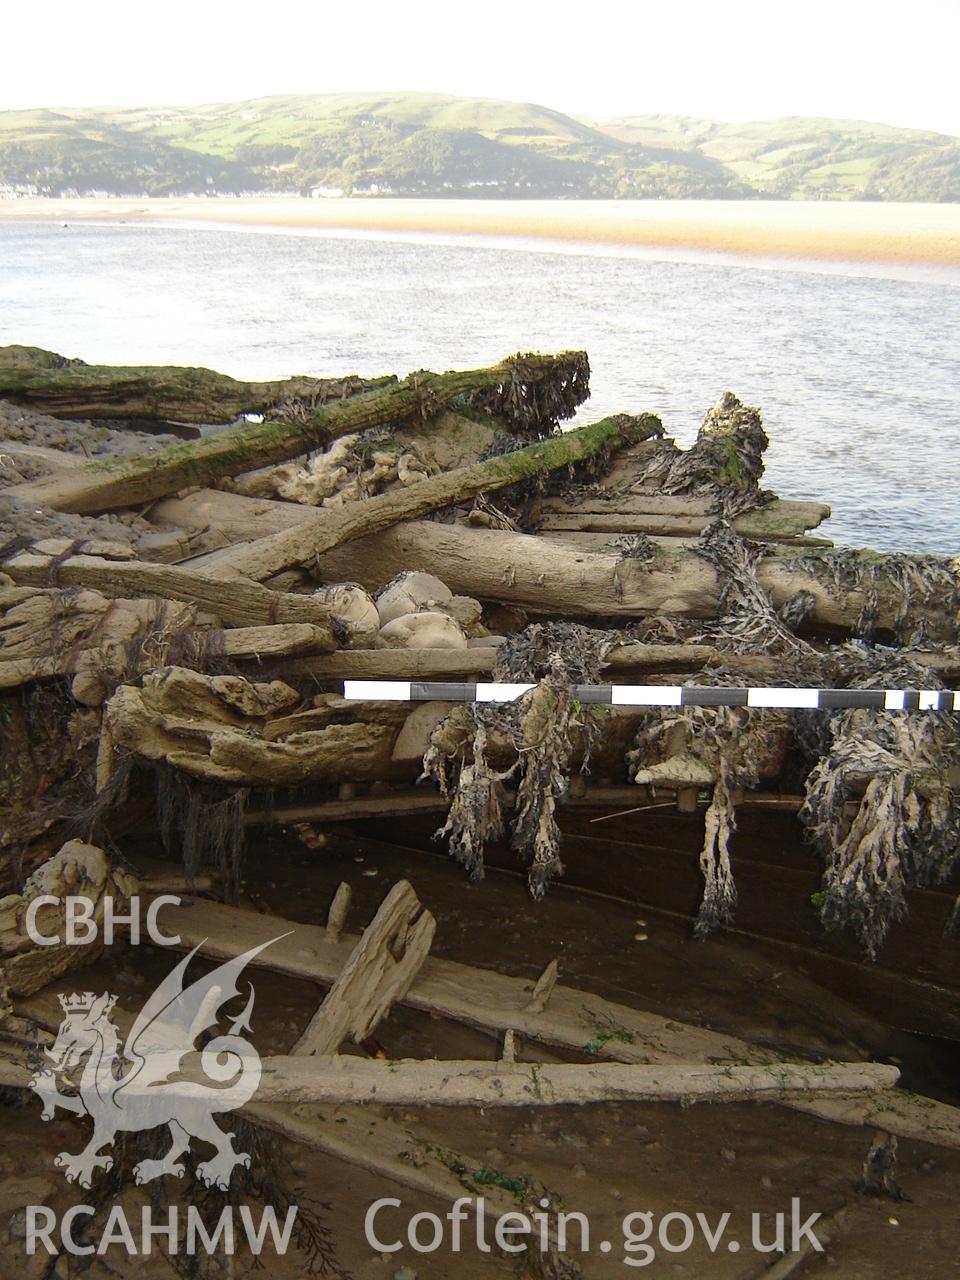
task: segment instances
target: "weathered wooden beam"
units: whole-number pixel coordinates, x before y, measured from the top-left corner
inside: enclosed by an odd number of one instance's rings
[[[632,488],[629,493],[605,495],[602,490],[571,498],[548,496],[542,500],[541,509],[544,515],[641,515],[686,518],[711,517],[711,509],[715,504],[715,498],[683,494],[669,495],[657,490]],[[819,502],[777,498],[764,506],[736,517],[734,523],[739,528],[739,520],[750,521],[755,515],[766,514],[769,518],[789,520],[798,533],[817,526],[831,515],[831,507]]]
[[[150,508],[147,518],[161,529],[184,529],[195,533],[216,532],[226,545],[249,541],[254,536],[263,537],[310,521],[316,513],[314,508],[302,504],[271,498],[258,498],[212,488],[199,488],[181,495],[163,498]]]
[[[662,427],[659,419],[650,414],[637,417],[619,415],[570,431],[510,453],[498,455],[338,509],[313,511],[310,519],[291,528],[221,554],[216,561],[221,572],[236,572],[259,582],[288,567],[309,562],[333,548],[448,506],[456,505],[483,492],[494,492],[539,475],[575,464],[607,450],[616,449],[660,433]]]
[[[326,653],[330,651],[331,637],[329,628],[311,623],[289,623],[275,625],[230,628],[222,631],[198,627],[198,635],[212,639],[216,633],[217,652],[237,660],[249,659],[260,662],[291,655]],[[120,644],[76,646],[54,655],[0,661],[0,689],[16,687],[41,679],[72,675],[82,670],[109,671],[126,666],[126,662],[117,662],[122,656]]]
[[[579,1065],[530,1062],[401,1059],[388,1061],[341,1055],[293,1055],[263,1056],[255,1101],[259,1104],[364,1104],[460,1107],[541,1107],[613,1102],[700,1102],[783,1101],[808,1097],[848,1096],[894,1088],[899,1077],[898,1067],[876,1063],[778,1063],[774,1065],[648,1065],[611,1063]],[[0,1060],[0,1086],[28,1087],[33,1073],[26,1064]],[[209,1089],[209,1079],[197,1065],[181,1069],[182,1088],[194,1083],[200,1091]],[[138,1095],[136,1080],[124,1089],[127,1099]]]
[[[488,394],[508,400],[514,391],[517,404],[535,417],[538,391],[551,382],[562,383],[566,413],[588,393],[584,354],[575,352],[552,356],[515,357],[490,368],[464,372],[411,374],[407,379],[316,407],[293,417],[233,427],[147,456],[86,463],[69,473],[16,487],[19,500],[63,511],[86,513],[142,504],[194,485],[202,485],[272,463],[284,461],[325,445],[336,437],[433,413],[459,396]],[[547,410],[543,415],[545,427],[552,420]]]
[[[314,640],[331,651],[338,647],[331,626],[333,620],[330,608],[310,596],[276,592],[258,583],[235,580],[222,580],[177,566],[137,561],[114,561],[95,556],[77,555],[58,560],[28,552],[20,552],[3,562],[0,568],[18,584],[38,586],[67,586],[90,587],[109,597],[119,598],[149,595],[196,605],[227,622],[241,626],[306,623],[315,627]]]
[[[326,925],[327,935],[330,941],[339,941],[340,934],[343,930],[352,899],[352,888],[346,881],[340,883],[327,914]]]
[[[649,564],[616,555],[574,550],[557,541],[498,530],[481,530],[428,521],[412,521],[331,551],[318,559],[321,573],[331,581],[350,579],[376,590],[402,570],[439,571],[450,590],[488,600],[517,604],[541,614],[617,617],[666,612],[692,617],[717,617],[721,581],[712,566],[688,547],[660,548]],[[839,589],[795,566],[789,558],[775,552],[760,560],[757,578],[777,608],[801,590],[810,592],[814,603],[809,623],[848,630],[855,625],[868,596],[863,588]],[[878,627],[892,630],[903,606],[903,593],[890,582],[878,585]],[[937,635],[945,626],[942,611],[932,603],[921,612]],[[824,559],[829,567],[829,553],[805,548],[806,560]],[[863,553],[865,566],[874,553]]]
[[[593,1054],[600,1059],[630,1063],[727,1064],[748,1061],[773,1067],[783,1059],[777,1054],[737,1038],[634,1009],[575,988],[556,985],[543,1011],[529,1010],[533,984],[498,973],[428,956],[401,1003],[482,1029],[498,1036],[509,1028],[525,1038]],[[235,908],[186,898],[181,906],[164,908],[163,925],[167,932],[181,934],[181,948],[199,947],[203,954],[223,959],[239,955],[257,945],[276,938],[256,959],[266,967],[316,982],[333,984],[359,939],[345,933],[333,944],[323,928],[258,915]],[[960,1109],[897,1089],[885,1089],[849,1098],[785,1099],[785,1105],[828,1120],[852,1126],[882,1127],[889,1132],[960,1150]],[[598,1032],[616,1027],[616,1037],[600,1039]],[[290,937],[278,937],[289,929]]]
[[[396,1001],[406,994],[428,954],[436,926],[434,915],[423,908],[412,887],[406,880],[393,886],[359,941],[326,997],[295,1046],[294,1053],[300,1055],[335,1055],[348,1037],[358,1044],[368,1038]],[[360,1098],[344,1098],[340,1101],[356,1101]]]
[[[442,1203],[463,1202],[466,1181],[482,1169],[489,1170],[489,1159],[471,1155],[460,1147],[452,1151],[444,1140],[411,1134],[410,1125],[379,1114],[375,1125],[370,1124],[369,1112],[361,1106],[329,1106],[320,1112],[316,1107],[296,1106],[258,1100],[245,1105],[239,1112],[253,1123],[398,1185]],[[62,1011],[52,993],[43,992],[20,1007],[33,1024],[55,1033],[62,1019]],[[518,1207],[513,1193],[493,1182],[483,1187],[483,1200],[488,1213],[501,1215]],[[124,1011],[115,1009],[112,1016],[125,1035],[133,1021]],[[555,1231],[550,1225],[547,1239],[555,1241]]]
[[[306,822],[320,825],[352,822],[376,818],[447,812],[450,803],[437,790],[398,788],[385,794],[355,796],[347,800],[331,800],[295,805],[278,806],[266,811],[252,809],[245,811],[244,824],[253,827]],[[634,786],[589,786],[582,795],[568,795],[563,804],[563,811],[610,807],[612,812],[589,819],[590,823],[599,823],[643,811],[673,806],[678,792],[673,785],[657,785],[655,801],[645,800],[645,789]],[[803,796],[758,791],[734,793],[737,808],[768,809],[797,812],[804,802]],[[504,794],[509,800],[513,794],[508,788]],[[856,802],[850,802],[850,812],[855,811]]]
[[[333,378],[296,377],[264,382],[243,382],[209,369],[172,366],[108,366],[92,365],[34,347],[15,345],[0,347],[0,398],[61,418],[138,419],[207,424],[230,423],[244,413],[260,413],[290,399],[321,404],[396,382],[394,375],[366,381],[356,376]]]
[[[692,513],[668,513],[629,510],[627,499],[622,503],[613,502],[605,509],[597,511],[591,506],[558,511],[546,506],[538,527],[539,532],[592,532],[609,534],[642,534],[665,537],[697,537],[715,519],[715,515]],[[818,503],[790,503],[778,500],[737,517],[731,522],[738,532],[751,538],[777,540],[792,540],[802,536],[807,529],[818,526],[830,511]]]
[[[386,679],[437,679],[449,676],[480,676],[493,672],[498,650],[491,645],[461,650],[427,649],[342,649],[330,654],[295,659],[284,669],[290,673],[308,674],[327,680],[375,678]],[[762,654],[727,654],[712,646],[695,644],[663,644],[625,643],[611,648],[602,664],[607,671],[639,670],[675,672],[685,668],[690,670],[721,663],[746,675],[769,676],[779,667],[777,660]]]

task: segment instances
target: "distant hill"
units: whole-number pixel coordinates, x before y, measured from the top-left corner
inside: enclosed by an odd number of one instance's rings
[[[70,109],[0,112],[0,193],[158,195],[271,193],[570,198],[809,198],[960,201],[960,138],[853,121],[795,118],[736,125],[688,117],[651,115],[585,122],[538,105],[430,94],[392,93],[289,96],[193,107]]]
[[[946,202],[960,201],[960,138],[934,133],[857,121],[800,117],[736,124],[680,116],[647,115],[600,122],[597,127],[622,142],[709,157],[759,194],[767,197]]]

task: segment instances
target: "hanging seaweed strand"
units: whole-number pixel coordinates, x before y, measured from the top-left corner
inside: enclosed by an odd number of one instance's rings
[[[511,844],[527,871],[531,894],[540,899],[553,879],[563,874],[556,810],[567,794],[575,747],[581,748],[581,771],[588,771],[591,746],[600,730],[599,719],[573,698],[573,684],[595,682],[614,635],[566,623],[536,623],[504,642],[499,651],[493,678],[510,682],[539,682],[518,702],[457,708],[435,729],[424,757],[422,778],[432,778],[450,803],[446,824],[435,833],[435,838],[448,837],[450,853],[476,881],[483,876],[486,843],[503,838],[508,828],[509,796],[506,785],[515,776],[518,780],[510,833]]]
[[[222,798],[215,798],[219,793],[208,793],[203,784],[191,779],[172,766],[164,765],[157,770],[157,808],[159,829],[164,849],[172,856],[179,856],[189,877],[193,878],[205,870],[212,870],[220,879],[225,899],[230,902],[238,902],[244,842],[244,810],[249,790],[239,789]]]

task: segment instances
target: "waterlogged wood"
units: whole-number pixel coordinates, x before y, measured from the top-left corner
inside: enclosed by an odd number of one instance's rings
[[[612,534],[641,534],[664,537],[698,537],[717,516],[679,515],[662,515],[651,513],[609,513],[577,512],[566,514],[545,514],[538,524],[538,530],[544,532],[590,532]],[[774,504],[737,517],[732,522],[737,532],[752,538],[775,541],[781,540],[794,541],[801,538],[807,528],[816,526],[820,521],[806,512],[792,516],[776,509],[780,504]],[[802,504],[819,507],[818,504]]]
[[[388,723],[324,723],[310,731],[292,733],[286,741],[270,741],[266,733],[270,720],[299,701],[299,695],[280,681],[255,684],[237,676],[211,676],[180,667],[167,667],[143,676],[139,686],[123,684],[113,694],[104,709],[98,766],[98,790],[102,790],[111,777],[114,749],[120,746],[145,759],[166,762],[198,778],[225,783],[272,787],[336,782],[346,778],[369,781],[382,775],[389,762],[395,728]]]
[[[396,382],[394,375],[367,381],[356,376],[334,379],[299,377],[263,382],[244,382],[202,367],[156,366],[98,366],[33,347],[16,345],[0,347],[0,398],[61,418],[138,419],[204,424],[230,423],[244,413],[260,413],[290,399],[314,403],[342,399],[364,390]]]
[[[263,1056],[255,1104],[365,1104],[460,1107],[534,1107],[580,1105],[610,1102],[704,1102],[781,1101],[840,1094],[845,1096],[894,1088],[900,1074],[895,1066],[872,1063],[745,1065],[640,1065],[613,1063],[578,1065],[531,1062],[508,1063],[477,1060],[382,1060],[343,1055],[293,1055]],[[31,1078],[25,1067],[0,1060],[0,1085],[25,1087]],[[180,1071],[184,1083],[209,1088],[209,1080],[198,1065],[189,1065]],[[135,1080],[126,1089],[126,1097],[137,1095]]]
[[[329,627],[306,623],[292,623],[273,626],[238,627],[222,630],[201,627],[198,632],[202,644],[204,640],[215,645],[216,652],[237,660],[265,661],[292,655],[330,653],[331,635]],[[75,646],[57,655],[0,661],[0,689],[17,687],[40,679],[77,674],[82,671],[122,672],[128,679],[131,674],[123,646],[115,643],[82,647]]]
[[[112,561],[93,556],[77,555],[58,561],[29,552],[21,552],[2,563],[2,571],[20,585],[90,587],[113,599],[149,595],[195,605],[228,623],[240,626],[303,623],[313,625],[329,652],[338,647],[331,628],[332,614],[328,606],[306,595],[276,592],[258,583],[235,580],[224,581],[177,566],[138,561]]]
[[[441,679],[484,675],[493,672],[497,656],[497,647],[485,646],[464,650],[423,649],[419,650],[345,649],[315,657],[294,658],[284,669],[289,674],[310,674],[322,680],[345,679]],[[678,684],[699,668],[720,664],[747,677],[771,679],[783,669],[779,660],[760,653],[732,654],[708,645],[628,643],[612,647],[603,661],[603,669],[616,682],[624,677],[616,673],[646,671],[657,673],[658,681],[675,672]],[[913,660],[947,678],[960,675],[960,653],[915,650],[910,652]]]
[[[421,569],[433,573],[442,565],[443,580],[453,592],[499,602],[517,604],[541,614],[624,617],[663,612],[698,618],[717,617],[720,583],[713,567],[688,547],[659,548],[650,565],[615,555],[575,550],[557,541],[498,530],[480,530],[426,521],[412,521],[325,554],[318,560],[322,575],[333,581],[348,577],[375,591],[401,571]],[[855,625],[865,602],[865,591],[837,589],[790,565],[789,559],[775,552],[762,558],[757,571],[758,580],[778,608],[800,590],[809,591],[814,601],[810,623],[847,630]],[[878,627],[892,630],[903,602],[902,593],[890,585],[879,592]],[[943,627],[942,611],[929,605],[924,615],[935,633]],[[804,549],[808,559],[827,553]]]
[[[229,570],[260,581],[292,565],[304,564],[333,548],[444,507],[457,505],[483,492],[494,492],[544,473],[571,466],[601,452],[627,446],[661,432],[661,421],[652,415],[617,415],[520,449],[447,472],[340,509],[314,511],[308,521],[218,557],[218,569]]]
[[[381,1114],[371,1126],[369,1111],[361,1106],[328,1107],[324,1110],[256,1100],[242,1107],[239,1114],[268,1129],[415,1192],[445,1204],[463,1200],[465,1188],[462,1178],[489,1167],[489,1160],[471,1155],[459,1147],[451,1151],[445,1137],[432,1140],[412,1134],[409,1127]],[[45,991],[19,1006],[34,1026],[55,1034],[62,1020],[62,1010],[53,994]],[[36,1067],[20,1047],[0,1059],[0,1068],[13,1087],[28,1087]],[[497,1216],[519,1208],[513,1193],[493,1183],[483,1187],[483,1201],[488,1215]],[[133,1021],[123,1010],[114,1009],[112,1016],[125,1036]],[[45,1033],[31,1036],[31,1046],[38,1037],[43,1042]],[[555,1241],[555,1233],[548,1227],[548,1240]],[[464,1206],[469,1214],[472,1201]]]
[[[366,679],[425,679],[456,678],[488,675],[493,669],[497,651],[494,647],[462,649],[369,649],[339,650],[334,654],[294,659],[286,670],[292,673],[312,675],[321,680]]]
[[[464,1205],[466,1185],[481,1168],[489,1173],[489,1160],[465,1152],[460,1146],[451,1150],[447,1135],[430,1140],[412,1133],[410,1127],[381,1114],[372,1126],[369,1113],[360,1106],[342,1106],[326,1110],[255,1101],[242,1108],[240,1114],[282,1136],[374,1174],[378,1180],[387,1179],[395,1185],[444,1204],[459,1202],[470,1218],[477,1197],[469,1197]],[[488,1221],[520,1207],[514,1195],[500,1186],[484,1181],[482,1201]],[[547,1227],[547,1241],[557,1243],[553,1225]],[[540,1248],[538,1230],[533,1248]]]
[[[601,489],[571,498],[546,496],[540,506],[544,514],[639,514],[684,517],[710,516],[715,498],[680,494],[673,495],[663,494],[657,489],[634,488],[623,494],[607,494]],[[777,499],[735,519],[739,520],[761,514],[767,514],[795,521],[798,532],[815,527],[830,516],[832,508],[820,502],[785,499]],[[810,521],[800,525],[801,520]]]
[[[421,789],[417,791],[402,790],[386,795],[354,797],[348,800],[335,800],[310,804],[281,806],[273,810],[251,810],[244,814],[245,826],[254,827],[301,822],[331,823],[361,821],[367,818],[406,816],[416,813],[446,813],[450,804],[436,791]],[[631,792],[632,798],[636,799],[636,792]]]
[[[486,675],[493,671],[497,656],[497,647],[485,646],[463,650],[424,649],[416,650],[360,649],[344,650],[314,658],[297,659],[285,668],[288,673],[311,674],[320,679],[436,679]],[[606,672],[635,671],[678,672],[721,663],[746,675],[769,676],[779,668],[778,662],[761,654],[727,654],[709,645],[628,643],[612,647],[602,663]]]
[[[567,377],[577,364],[585,362],[584,353],[566,353],[556,356],[534,356],[508,360],[486,369],[440,374],[421,372],[385,386],[316,407],[295,417],[233,427],[144,457],[86,463],[67,475],[17,486],[18,498],[61,511],[88,513],[142,504],[194,485],[207,485],[221,478],[294,458],[344,435],[428,415],[461,396],[485,392],[498,393],[513,385],[522,402],[542,383]],[[570,396],[582,398],[586,391],[585,379]]]
[[[268,810],[246,810],[244,824],[253,827],[300,822],[311,822],[320,824],[360,821],[370,818],[414,815],[420,813],[447,812],[450,803],[438,792],[422,788],[414,789],[398,789],[384,795],[356,796],[349,800],[335,800],[299,805],[277,806]],[[612,812],[589,819],[592,824],[650,809],[671,807],[677,794],[676,787],[658,784],[653,801],[644,800],[644,792],[633,786],[589,786],[583,795],[568,795],[563,802],[563,810],[607,808]],[[798,811],[804,801],[804,796],[765,792],[742,792],[738,790],[733,793],[737,808],[747,808]],[[512,801],[514,794],[508,787],[505,791],[505,800]],[[850,803],[850,812],[855,812],[856,804]]]
[[[105,950],[101,935],[106,905],[113,903],[120,918],[129,907],[130,900],[142,892],[136,878],[123,868],[113,866],[102,849],[75,839],[68,841],[26,880],[21,893],[0,898],[0,976],[5,990],[21,995],[30,995],[65,974],[97,959]],[[92,938],[74,943],[64,940],[65,913],[64,900],[70,894],[86,899],[97,927]],[[56,943],[39,945],[36,935],[60,939]],[[36,911],[34,933],[28,923],[30,908]]]
[[[735,1037],[636,1010],[582,990],[557,985],[542,1013],[529,1010],[533,983],[451,961],[428,957],[401,1003],[500,1035],[511,1028],[519,1036],[617,1062],[734,1065],[746,1061],[773,1067],[783,1060],[778,1054]],[[180,907],[164,907],[164,929],[181,935],[181,948],[199,947],[204,954],[220,959],[237,956],[250,948],[274,939],[255,961],[269,968],[316,982],[333,984],[359,939],[343,933],[335,944],[321,927],[261,916],[224,905],[185,898]],[[883,1089],[853,1098],[784,1099],[784,1105],[845,1125],[879,1127],[886,1131],[960,1150],[960,1109],[897,1089]]]
[[[131,664],[132,642],[149,633],[159,646],[165,638],[181,631],[195,622],[195,610],[185,604],[154,599],[112,599],[92,590],[64,591],[26,586],[0,588],[0,687],[12,687],[46,676],[68,674],[81,670],[115,671],[122,677]]]
[[[544,499],[539,529],[543,531],[579,531],[641,533],[653,536],[697,536],[717,517],[709,511],[711,500],[693,497],[632,494],[607,498],[587,496],[579,500]],[[767,505],[737,516],[732,523],[737,531],[748,537],[773,540],[792,540],[802,536],[807,530],[818,527],[831,513],[830,508],[822,503],[777,499]]]
[[[369,1037],[397,1000],[406,994],[429,952],[436,926],[434,916],[423,907],[408,881],[399,881],[390,891],[362,936],[327,996],[294,1048],[294,1053],[300,1055],[327,1055],[336,1053],[347,1037],[359,1044]],[[343,1097],[334,1101],[361,1101],[360,1097]],[[339,936],[339,930],[335,929],[332,936]]]
[[[220,633],[217,640],[226,656],[239,659],[244,658],[263,660],[297,654],[325,654],[331,652],[331,633],[328,626],[319,626],[312,623],[301,622],[274,625],[230,628]]]

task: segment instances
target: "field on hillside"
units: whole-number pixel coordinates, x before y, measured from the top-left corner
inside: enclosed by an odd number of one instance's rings
[[[418,93],[283,96],[202,106],[36,110],[0,113],[0,191],[47,195],[152,195],[292,193],[560,198],[810,198],[931,201],[960,201],[960,140],[943,135],[861,122],[798,118],[737,124],[677,116],[650,115],[586,122],[536,104]]]

